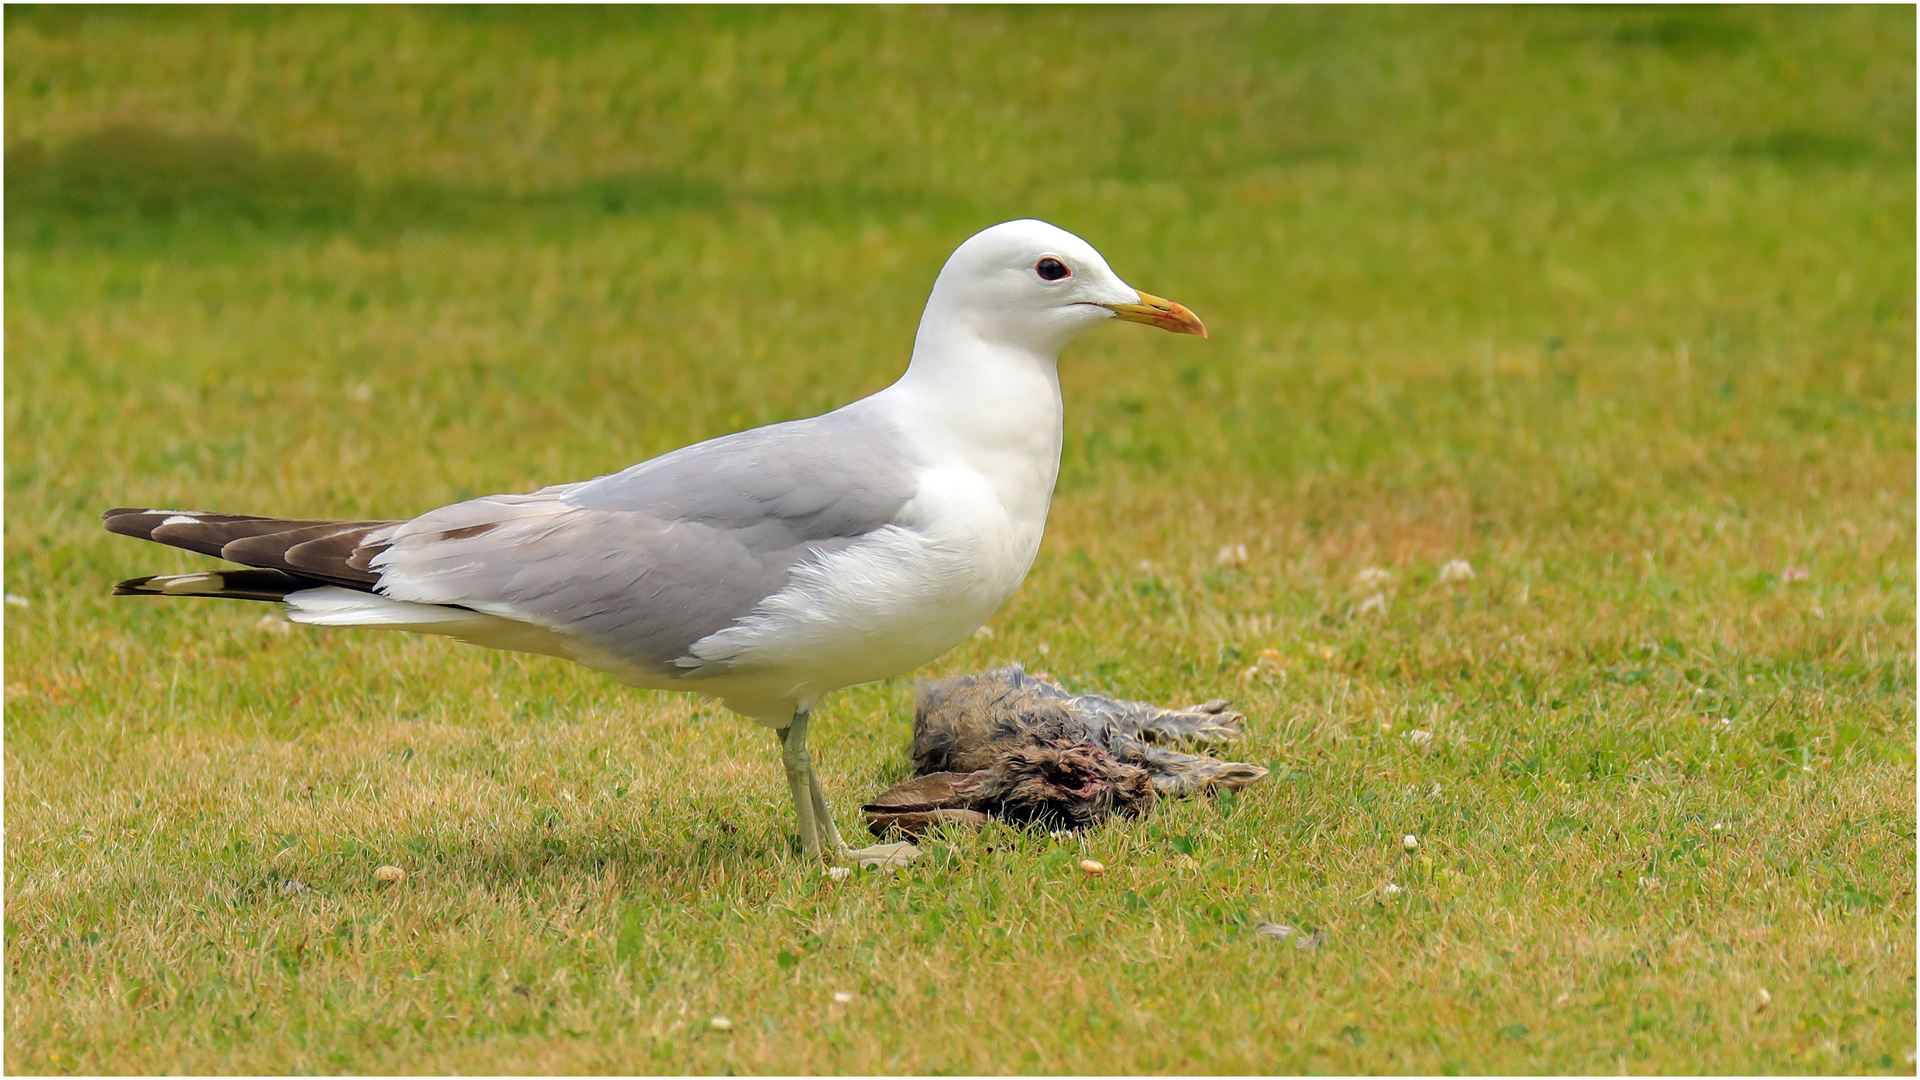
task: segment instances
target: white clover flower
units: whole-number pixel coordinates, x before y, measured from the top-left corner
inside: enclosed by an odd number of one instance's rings
[[[1364,567],[1356,573],[1353,580],[1358,587],[1364,590],[1382,590],[1391,580],[1394,574],[1389,569],[1378,567]]]
[[[1415,851],[1419,846],[1419,839],[1413,834],[1407,834],[1402,837],[1401,845],[1405,851]]]
[[[1380,893],[1384,898],[1390,899],[1399,896],[1404,892],[1403,888],[1395,883],[1389,882],[1381,888]]]
[[[1470,563],[1462,559],[1455,559],[1447,562],[1440,568],[1438,580],[1442,583],[1449,584],[1470,581],[1474,579],[1475,573]]]

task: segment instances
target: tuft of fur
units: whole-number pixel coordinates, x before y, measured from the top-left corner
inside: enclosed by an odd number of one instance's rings
[[[905,780],[862,808],[876,837],[898,832],[915,838],[938,825],[979,826],[992,816],[1014,823],[1060,829],[1086,828],[1111,815],[1130,817],[1148,814],[1155,804],[1155,791],[1144,769],[1119,762],[1101,748],[1084,744],[1019,746],[1006,752],[985,769],[969,772],[938,772]]]
[[[999,817],[1017,824],[1036,824],[1051,828],[1084,829],[1109,816],[1137,817],[1152,812],[1156,795],[1145,769],[1115,761],[1105,750],[1085,742],[1067,746],[1024,746],[1007,751],[987,772],[979,787],[978,800],[996,805]]]

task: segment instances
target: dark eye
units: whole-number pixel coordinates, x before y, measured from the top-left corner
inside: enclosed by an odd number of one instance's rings
[[[1060,280],[1070,276],[1070,271],[1059,259],[1049,257],[1039,260],[1035,268],[1037,273],[1043,280],[1052,281]]]

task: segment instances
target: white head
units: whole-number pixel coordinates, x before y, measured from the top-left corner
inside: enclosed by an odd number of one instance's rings
[[[1001,223],[972,236],[953,253],[937,278],[922,321],[921,338],[963,328],[984,341],[1021,348],[1051,358],[1078,335],[1097,324],[1114,318],[1145,323],[1176,332],[1207,336],[1203,325],[1184,306],[1134,290],[1119,278],[1091,245],[1074,235],[1044,222],[1029,219]]]

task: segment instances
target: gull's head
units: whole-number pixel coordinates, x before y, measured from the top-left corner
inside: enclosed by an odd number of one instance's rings
[[[1178,333],[1208,336],[1200,320],[1182,305],[1138,291],[1121,280],[1092,246],[1069,232],[1038,220],[1017,220],[993,226],[968,239],[951,256],[940,273],[928,305],[928,316],[942,322],[959,321],[985,340],[1033,349],[1051,356],[1091,326],[1116,318],[1155,326]]]

